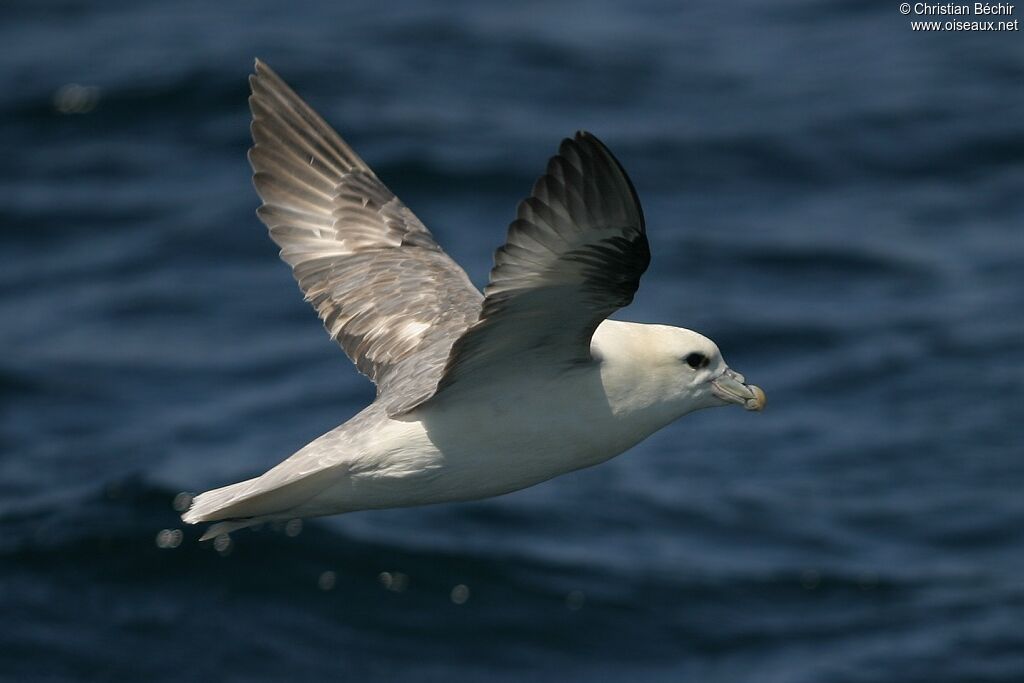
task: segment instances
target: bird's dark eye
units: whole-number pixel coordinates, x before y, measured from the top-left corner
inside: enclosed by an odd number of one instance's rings
[[[695,352],[686,356],[684,360],[692,369],[698,369],[706,367],[709,363],[709,358],[701,353]]]

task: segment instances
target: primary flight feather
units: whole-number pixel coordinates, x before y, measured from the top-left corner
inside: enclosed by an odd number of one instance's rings
[[[564,141],[527,199],[521,202],[482,295],[410,210],[376,176],[357,154],[266,65],[257,60],[251,86],[253,182],[264,203],[257,212],[329,333],[378,388],[375,401],[350,420],[318,438],[260,477],[199,494],[182,517],[186,523],[214,522],[203,539],[264,521],[481,498],[513,491],[613,457],[684,414],[705,407],[733,404],[760,411],[765,394],[726,366],[714,342],[684,328],[606,320],[607,316],[630,303],[651,258],[643,216],[634,188],[620,164],[597,138],[583,131]]]

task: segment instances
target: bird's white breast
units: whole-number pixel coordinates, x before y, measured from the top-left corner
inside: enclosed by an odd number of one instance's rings
[[[660,400],[664,379],[645,363],[644,341],[632,324],[605,321],[593,338],[594,362],[565,367],[529,363],[522,372],[509,372],[472,382],[463,380],[458,391],[445,394],[407,415],[383,421],[349,453],[341,454],[340,464],[346,475],[310,503],[317,512],[413,505],[488,497],[524,488],[572,470],[594,465],[616,456],[687,411]]]

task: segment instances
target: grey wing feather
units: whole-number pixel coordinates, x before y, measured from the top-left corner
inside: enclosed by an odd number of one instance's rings
[[[410,409],[433,394],[454,341],[478,318],[482,297],[459,266],[437,244],[428,230],[337,134],[268,67],[257,60],[254,75],[250,77],[253,145],[249,155],[257,191],[264,202],[257,212],[281,250],[307,300],[313,305],[328,331],[363,373],[377,384],[379,399],[392,415]]]
[[[620,164],[595,136],[582,132],[562,142],[558,154],[550,160],[545,174],[535,184],[531,196],[519,204],[517,218],[510,226],[506,244],[497,250],[479,320],[454,344],[438,389],[439,394],[469,373],[516,368],[525,360],[543,359],[546,363],[573,363],[590,361],[590,340],[596,328],[608,315],[631,302],[651,258],[643,216],[636,192]]]

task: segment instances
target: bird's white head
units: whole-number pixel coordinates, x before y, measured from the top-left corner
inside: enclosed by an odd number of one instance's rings
[[[603,361],[606,391],[626,405],[662,407],[675,418],[698,409],[729,405],[740,405],[748,410],[761,411],[766,403],[765,393],[759,387],[747,383],[742,375],[728,367],[717,345],[705,336],[688,329],[668,326],[605,321],[594,336],[593,352]]]

